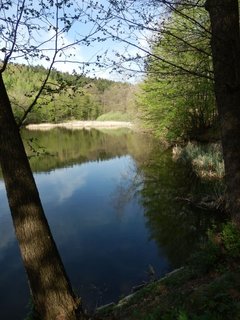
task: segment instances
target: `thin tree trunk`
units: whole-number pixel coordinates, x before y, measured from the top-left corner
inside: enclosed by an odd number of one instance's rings
[[[209,13],[211,22],[212,36],[211,45],[212,49],[215,84],[215,93],[220,121],[222,140],[223,153],[225,165],[226,180],[230,210],[234,221],[240,226],[240,46],[239,23],[238,0],[207,0],[205,5]]]
[[[29,281],[32,296],[36,311],[41,320],[76,320],[80,311],[80,302],[74,295],[52,235],[45,216],[33,176],[25,151],[19,131],[12,112],[10,102],[0,73],[0,160],[10,208],[17,238],[19,244],[22,257]]]

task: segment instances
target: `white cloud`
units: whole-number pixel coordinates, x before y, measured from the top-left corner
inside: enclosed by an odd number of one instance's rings
[[[56,63],[55,61],[54,67],[58,70],[62,72],[67,72],[72,73],[74,69],[75,71],[80,65],[81,67],[81,62],[85,60],[82,54],[81,49],[79,45],[74,44],[74,40],[72,40],[65,34],[60,36],[58,40],[58,45],[60,49],[63,48],[59,52],[56,58]],[[51,52],[49,56],[50,60],[52,60],[54,52]],[[49,47],[53,44],[49,43]]]
[[[28,53],[25,58],[21,52],[16,52],[12,54],[10,61],[17,63],[24,64],[35,65],[41,65],[45,67],[45,68],[49,68],[54,56],[56,42],[55,33],[52,29],[46,32],[43,29],[41,33],[36,32],[32,38],[29,46],[31,45],[38,46],[39,55],[35,57],[31,57]],[[78,65],[77,62],[81,63],[84,59],[82,55],[80,45],[74,45],[74,41],[67,34],[63,34],[58,37],[57,43],[58,53],[55,60],[56,60],[53,67],[60,71],[72,73],[74,69],[78,69]],[[4,60],[4,54],[0,49],[0,60]],[[26,41],[25,37],[21,37],[21,42]],[[25,50],[28,50],[28,47],[26,46]],[[75,61],[72,64],[71,61]],[[39,57],[42,55],[42,58]]]

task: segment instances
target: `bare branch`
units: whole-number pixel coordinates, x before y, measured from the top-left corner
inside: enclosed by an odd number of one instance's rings
[[[7,53],[4,59],[2,68],[0,69],[0,73],[3,73],[5,70],[7,66],[9,60],[14,50],[16,44],[18,31],[19,25],[22,18],[23,13],[25,5],[25,0],[23,0],[22,4],[20,8],[20,12],[14,28],[13,29],[13,36],[12,45],[10,50],[9,53]],[[17,9],[17,13],[18,15],[19,7],[19,3],[18,1]]]

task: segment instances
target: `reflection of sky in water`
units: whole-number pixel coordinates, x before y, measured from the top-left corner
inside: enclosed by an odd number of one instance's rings
[[[69,173],[69,170],[65,169],[59,170],[55,172],[55,174],[54,179],[48,179],[47,191],[45,192],[45,188],[42,192],[45,200],[45,202],[51,201],[53,196],[56,199],[58,203],[62,203],[68,199],[70,199],[76,190],[79,190],[86,182],[86,180],[87,172],[79,172],[75,166]],[[43,180],[41,178],[43,177],[39,176],[37,180],[38,180],[38,184],[41,185],[41,183],[45,184],[45,176]],[[49,194],[48,189],[52,190],[56,193],[54,194]]]
[[[118,298],[121,294],[129,292],[131,286],[138,284],[147,279],[147,269],[149,264],[153,265],[160,275],[168,270],[168,263],[163,254],[159,260],[161,252],[149,238],[145,225],[142,208],[136,199],[129,202],[119,211],[114,202],[119,184],[123,183],[123,177],[130,179],[134,172],[130,173],[129,167],[134,167],[134,163],[131,157],[126,156],[100,162],[91,162],[67,168],[58,169],[49,173],[40,173],[35,175],[36,181],[49,223],[73,286],[89,304],[91,299],[92,306],[97,303],[106,303]],[[26,295],[27,287],[15,239],[3,184],[0,181],[0,290],[5,293],[5,298],[0,300],[0,318],[15,319],[16,314],[24,314],[23,305],[29,300]],[[11,301],[17,301],[15,310],[11,316]],[[104,291],[102,298],[100,293]]]
[[[9,209],[8,210],[8,206],[6,198],[6,193],[4,184],[1,180],[0,183],[0,263],[1,261],[1,257],[2,257],[1,253],[1,249],[5,247],[12,241],[14,241],[15,238]]]

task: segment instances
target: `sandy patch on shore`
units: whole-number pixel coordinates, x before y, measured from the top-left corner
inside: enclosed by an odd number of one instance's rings
[[[57,127],[69,129],[73,130],[74,129],[90,129],[94,128],[98,129],[107,129],[128,128],[132,128],[133,124],[130,122],[110,121],[69,121],[69,122],[53,124],[53,123],[32,124],[27,125],[26,128],[30,130],[40,130],[44,131],[46,130],[50,130]]]

